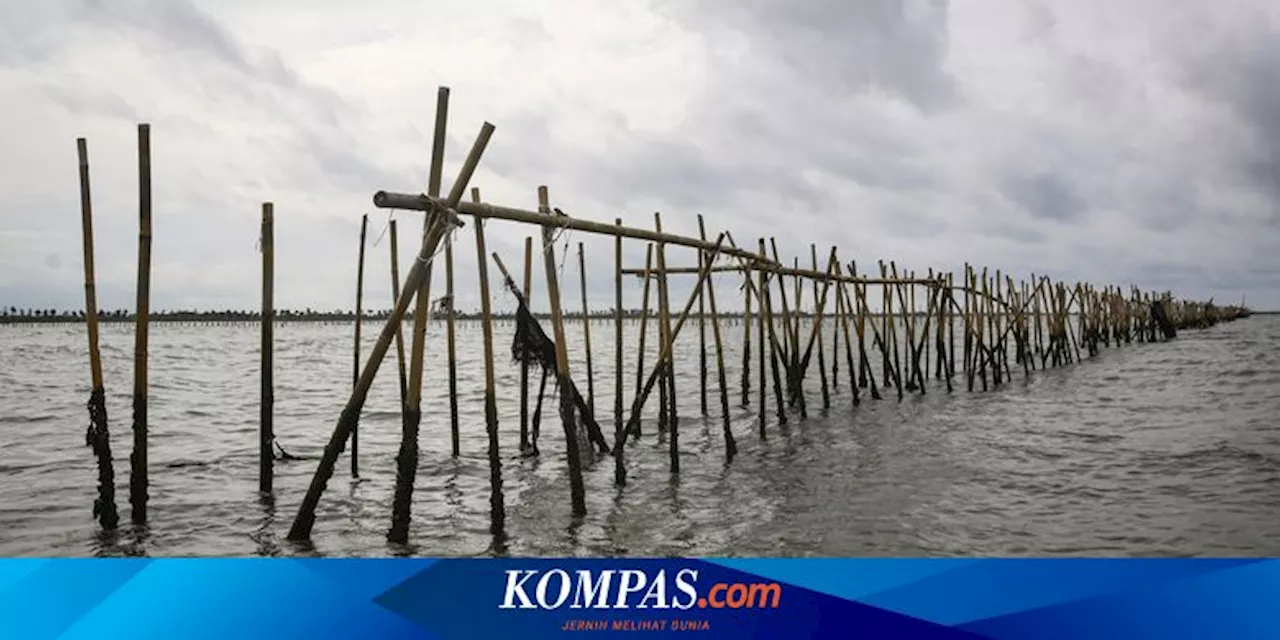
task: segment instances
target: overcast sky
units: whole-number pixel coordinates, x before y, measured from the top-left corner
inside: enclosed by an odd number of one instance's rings
[[[361,213],[370,213],[368,307],[389,306],[387,211],[372,209],[373,192],[425,190],[436,88],[452,88],[446,188],[483,120],[497,130],[472,184],[491,202],[535,209],[537,185],[548,185],[553,203],[574,216],[650,227],[658,210],[668,231],[697,235],[696,214],[753,248],[758,237],[776,237],[783,254],[809,260],[811,242],[823,257],[833,243],[862,269],[883,258],[917,271],[960,268],[965,261],[1015,273],[1172,290],[1181,296],[1280,308],[1280,4],[1269,0],[963,0],[786,0],[438,1],[226,0],[0,0],[0,305],[84,307],[75,138],[88,138],[92,175],[100,304],[108,308],[132,308],[137,246],[136,123],[152,124],[154,199],[153,308],[257,308],[259,297],[258,225],[262,201],[275,202],[279,307],[351,307]],[[612,241],[571,234],[564,295],[573,308],[578,303],[576,244],[585,239],[593,305],[612,306]],[[474,235],[469,227],[456,235],[459,307],[477,306]],[[517,269],[530,228],[495,221],[486,226],[489,245]],[[399,211],[403,264],[416,249],[422,217]],[[644,246],[633,242],[626,250],[633,267],[643,263]],[[741,298],[727,281],[718,288],[733,308]],[[693,254],[672,250],[669,264],[692,264]],[[541,268],[534,297],[545,308]],[[626,306],[640,305],[633,281]],[[499,288],[497,306],[512,306]]]

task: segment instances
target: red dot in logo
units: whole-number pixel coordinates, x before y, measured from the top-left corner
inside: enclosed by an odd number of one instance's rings
[[[707,600],[704,598],[700,598],[697,603],[699,608],[705,608],[707,605]]]

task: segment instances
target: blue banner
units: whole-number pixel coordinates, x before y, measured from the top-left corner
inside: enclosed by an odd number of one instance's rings
[[[94,560],[0,559],[0,638],[208,638],[246,640],[253,638],[540,638],[628,633],[706,638],[1126,638],[1280,638],[1280,561],[1249,559],[1009,560],[929,559],[394,559],[142,559]]]

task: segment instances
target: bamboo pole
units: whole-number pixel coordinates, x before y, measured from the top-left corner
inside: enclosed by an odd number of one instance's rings
[[[148,339],[152,234],[152,209],[150,145],[150,124],[138,124],[139,191],[139,245],[137,279],[133,421],[134,448],[131,457],[130,493],[131,519],[134,524],[145,524],[147,520],[148,476]]]
[[[851,341],[850,323],[847,297],[844,282],[837,282],[836,287],[836,310],[837,324],[834,334],[838,337],[843,333],[844,341],[844,351],[853,405],[855,407],[860,406],[860,395],[859,386],[857,381]],[[840,275],[841,268],[838,259],[835,265],[836,275]],[[833,365],[833,381],[837,376],[837,372]],[[832,358],[838,360],[839,354],[835,353]]]
[[[586,515],[585,498],[574,404],[570,393],[571,383],[557,270],[555,262],[554,239],[551,226],[542,226],[543,251],[549,301],[554,332],[557,361],[557,379],[560,391],[560,412],[566,443],[566,454],[569,471],[572,513],[576,516]],[[547,218],[553,218],[546,186],[539,186],[538,191],[539,212]]]
[[[701,415],[705,417],[708,413],[707,389],[708,373],[708,364],[705,314],[706,316],[706,290],[700,292],[698,303],[699,347],[699,373],[700,405]],[[698,251],[698,263],[701,268],[705,259],[703,252]],[[701,226],[702,217],[699,213],[698,218]],[[705,241],[704,233],[699,236]]]
[[[353,389],[358,384],[360,369],[360,348],[363,311],[362,306],[366,239],[368,220],[368,214],[363,214],[361,224],[355,309],[355,321],[353,345],[352,378]],[[352,425],[351,438],[351,474],[353,478],[359,478],[358,455],[359,415],[357,415]]]
[[[261,358],[260,387],[259,492],[270,495],[273,491],[273,406],[274,402],[273,385],[273,345],[274,315],[273,289],[274,273],[274,256],[273,203],[262,203],[261,243],[262,261],[262,293],[260,354]]]
[[[77,146],[82,218],[83,261],[85,298],[85,314],[91,375],[91,394],[87,405],[90,421],[86,434],[86,444],[93,449],[98,469],[98,497],[94,500],[93,513],[105,530],[114,530],[118,525],[119,516],[115,500],[114,469],[111,450],[107,410],[105,404],[105,392],[99,345],[99,322],[96,295],[91,190],[86,138],[77,138]]]
[[[620,486],[626,485],[626,473],[624,457],[625,437],[622,413],[623,409],[623,304],[622,283],[623,239],[620,235],[615,237],[615,392],[614,404],[615,422],[615,437],[613,450],[615,459],[615,485]],[[622,218],[616,218],[615,223],[618,228],[622,226]]]
[[[642,306],[640,324],[638,357],[636,381],[636,395],[638,396],[643,386],[645,357],[646,351],[647,325],[650,308],[651,288],[652,279],[646,276],[644,280],[642,294]],[[646,270],[652,265],[653,245],[649,244],[646,249]]]
[[[446,350],[450,419],[451,455],[456,458],[460,455],[460,436],[458,403],[455,322],[456,311],[454,285],[453,234],[451,234],[444,239],[446,300],[448,305],[446,312]],[[482,264],[487,258],[482,250],[478,257]],[[481,237],[480,225],[477,224],[477,239]]]
[[[763,296],[764,306],[762,310],[767,326],[769,344],[771,345],[769,362],[775,399],[777,419],[780,425],[785,425],[788,421],[782,393],[782,387],[778,369],[778,362],[781,351],[774,326],[772,308],[772,289],[762,271],[761,278],[761,287],[759,291]],[[763,260],[765,256],[764,239],[760,238],[760,255]],[[761,436],[763,439],[765,421],[761,420]],[[785,289],[779,278],[779,290]],[[762,401],[760,410],[764,411],[764,405]]]
[[[354,416],[359,413],[385,354],[408,307],[428,276],[427,269],[443,236],[452,230],[456,221],[446,212],[431,220],[418,255],[407,275],[401,296],[389,317],[366,363],[357,386],[348,400],[331,436],[287,537],[295,541],[309,539],[320,497],[333,473],[337,458],[345,446]],[[418,422],[405,420],[397,463],[397,478],[393,506],[392,526],[388,534],[388,541],[403,543],[407,538],[418,453]],[[462,197],[494,130],[494,126],[486,121],[463,164],[450,192],[448,202],[456,204]]]
[[[672,352],[668,347],[660,350],[657,366],[649,375],[640,392],[633,403],[629,416],[626,429],[628,433],[633,433],[638,428],[641,411],[659,377],[663,375],[665,363],[672,358]],[[684,325],[696,302],[697,296],[707,279],[710,271],[700,274],[690,295],[674,326],[669,333],[669,341],[663,341],[665,345],[673,344]],[[713,256],[717,256],[726,234],[722,232],[714,245]]]
[[[841,302],[842,297],[839,285],[837,284],[832,336],[833,336],[831,379],[831,393],[839,393],[839,363],[841,340],[841,332],[840,328],[843,324],[843,306]],[[838,259],[835,265],[835,274],[840,276],[840,269]]]
[[[531,448],[529,428],[529,382],[528,378],[529,366],[527,362],[521,362],[520,382],[521,392],[520,399],[520,454],[527,454]],[[532,236],[526,236],[525,241],[523,284],[523,296],[527,302],[531,300],[532,278]]]
[[[414,310],[410,356],[408,396],[403,431],[413,434],[413,444],[412,463],[416,466],[416,447],[421,418],[421,394],[426,342],[425,338],[430,307],[430,290],[434,260],[424,264],[423,277],[416,291],[416,302]],[[428,181],[428,196],[434,197],[439,195],[442,181],[443,159],[446,141],[449,91],[448,87],[439,87],[437,97],[431,160]],[[432,227],[434,213],[429,213],[424,219],[424,238]],[[415,470],[404,469],[404,473],[409,479],[408,496],[412,491],[412,478],[417,476]],[[394,534],[398,537],[408,532],[402,532],[393,525]],[[407,523],[409,505],[405,505],[404,512]],[[459,192],[459,202],[464,193]],[[410,462],[406,456],[406,465]]]
[[[758,388],[759,404],[759,435],[762,440],[766,438],[767,410],[766,404],[767,394],[766,367],[766,354],[773,352],[772,345],[766,349],[765,332],[765,323],[768,312],[768,296],[767,273],[762,270],[757,273],[758,279],[757,296],[759,303],[759,310],[757,316],[757,328],[759,384]],[[762,260],[765,256],[764,240],[760,238],[759,243],[759,255]],[[750,280],[750,272],[746,280]]]
[[[578,253],[580,272],[580,284],[582,304],[585,360],[587,371],[587,380],[588,390],[586,402],[589,412],[594,417],[595,413],[594,402],[594,375],[592,359],[592,352],[590,334],[590,313],[587,296],[587,286],[585,268],[584,243],[578,242]]]
[[[720,326],[720,321],[716,303],[714,282],[708,269],[707,274],[708,283],[705,289],[710,310],[717,365],[717,373],[721,405],[721,412],[726,453],[726,461],[730,461],[735,457],[737,450],[736,444],[731,428],[731,420],[726,379],[724,354]],[[706,234],[703,216],[698,214],[699,238],[706,241]],[[703,260],[705,268],[711,266],[708,259],[704,255]],[[699,299],[701,308],[702,295]]]
[[[816,279],[812,281],[813,298],[815,307],[814,318],[814,330],[816,334],[816,339],[823,409],[830,409],[830,393],[826,369],[824,338],[821,329],[823,314],[822,302],[825,302],[826,293],[830,286],[829,282],[823,289],[823,301],[819,302],[819,283]],[[815,244],[811,244],[811,256],[814,270],[818,270],[818,264]]]
[[[660,359],[659,366],[663,369],[667,386],[668,434],[670,473],[679,474],[679,448],[678,415],[676,408],[677,399],[674,384],[673,358],[671,356],[674,339],[670,322],[669,291],[667,277],[665,273],[665,242],[657,242],[656,259],[659,272],[658,286],[660,337],[662,352],[669,357]],[[661,218],[660,213],[654,212],[655,231],[662,234]],[[702,287],[695,292],[700,297]]]
[[[505,509],[502,489],[503,485],[498,435],[498,421],[494,364],[492,317],[488,271],[488,254],[486,247],[483,221],[477,220],[474,225],[477,255],[477,261],[482,322],[485,387],[484,396],[484,406],[491,488],[490,504],[491,514],[491,534],[501,534],[505,527]],[[471,193],[473,202],[480,202],[480,194],[478,188],[472,188]]]
[[[638,228],[624,227],[561,215],[550,217],[541,215],[536,212],[484,203],[478,204],[465,202],[452,209],[458,214],[484,218],[493,218],[542,226],[585,232],[613,237],[620,235],[627,238],[684,247],[706,251],[714,250],[713,246],[693,238]],[[412,194],[381,191],[374,195],[375,206],[382,208],[423,211],[431,210],[441,204],[440,199],[429,194]],[[756,255],[737,249],[726,247],[720,252],[724,255],[754,261],[758,259]]]
[[[399,267],[397,227],[396,220],[392,219],[389,223],[390,266],[392,302],[393,307],[400,297],[399,282]],[[395,346],[397,357],[398,378],[402,416],[404,420],[403,412],[407,394],[407,378],[403,332],[403,322],[396,324],[395,337]]]
[[[741,406],[745,407],[749,406],[750,394],[750,368],[751,354],[752,302],[751,283],[751,273],[747,270],[744,274],[745,281],[743,288],[744,303],[743,328],[743,346],[741,380]]]

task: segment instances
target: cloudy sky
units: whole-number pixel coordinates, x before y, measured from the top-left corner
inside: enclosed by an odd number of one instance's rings
[[[276,203],[277,300],[280,307],[350,307],[361,213],[370,215],[369,296],[389,299],[386,211],[371,209],[374,191],[425,189],[436,88],[452,88],[446,187],[483,120],[498,127],[473,183],[491,203],[535,208],[537,185],[549,185],[553,203],[574,216],[648,226],[660,210],[666,229],[696,236],[696,214],[752,247],[758,237],[776,237],[782,253],[809,261],[810,242],[867,266],[882,258],[914,270],[958,269],[966,261],[1012,272],[1172,290],[1182,295],[1280,309],[1280,5],[1269,0],[963,0],[699,0],[413,1],[255,0],[0,0],[0,305],[83,307],[75,138],[87,137],[92,169],[100,301],[105,308],[131,307],[137,245],[136,123],[151,123],[155,209],[153,308],[256,308],[260,203]],[[572,233],[569,246],[586,241],[591,296],[602,309],[612,305],[612,242]],[[469,228],[457,233],[459,306],[477,306],[474,236]],[[519,265],[527,227],[492,221],[487,240],[509,265]],[[421,217],[399,211],[402,254],[412,254]],[[566,297],[577,305],[575,254],[565,267]],[[637,267],[645,248],[636,242],[626,252]],[[669,263],[689,264],[694,256],[673,251]],[[627,305],[638,306],[638,287],[630,288]]]

